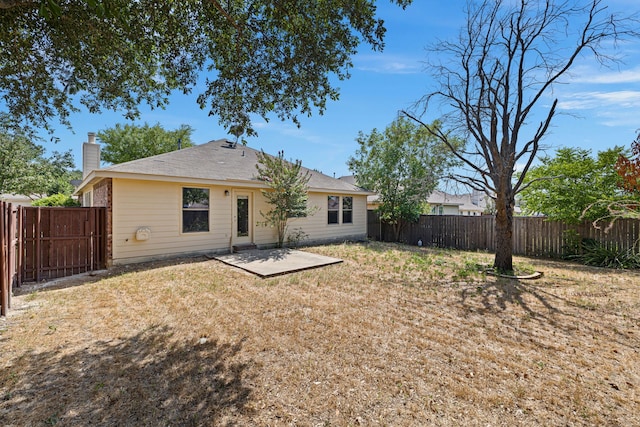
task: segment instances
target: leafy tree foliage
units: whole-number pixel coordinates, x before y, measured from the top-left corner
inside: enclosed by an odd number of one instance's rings
[[[74,192],[75,188],[71,182],[74,180],[80,181],[82,177],[82,170],[65,168],[54,174],[47,187],[46,194],[50,196],[52,195],[61,194],[69,196]]]
[[[103,145],[101,152],[101,159],[106,162],[116,164],[177,150],[179,143],[183,149],[194,145],[191,140],[192,128],[184,124],[176,130],[170,131],[165,130],[158,124],[151,126],[145,123],[142,127],[128,124],[123,126],[118,124],[113,128],[106,129],[98,132],[97,137]]]
[[[615,169],[620,179],[619,185],[624,191],[626,196],[612,201],[607,199],[600,200],[592,204],[586,212],[589,213],[592,211],[600,212],[605,211],[605,213],[597,217],[593,221],[594,225],[598,227],[603,223],[608,223],[605,229],[611,228],[616,221],[623,218],[640,219],[640,131],[638,135],[631,145],[631,157],[624,152],[619,155],[615,165]],[[633,248],[634,252],[638,248]]]
[[[631,156],[620,154],[615,165],[616,171],[622,180],[621,187],[629,193],[633,194],[640,195],[640,131],[631,145]]]
[[[140,104],[147,104],[153,108],[166,106],[171,91],[192,92],[201,76],[206,76],[203,91],[197,95],[197,103],[236,134],[254,134],[248,114],[255,113],[267,119],[271,113],[282,119],[291,119],[297,123],[297,114],[311,114],[314,108],[323,113],[327,99],[337,99],[338,91],[332,78],[343,79],[348,78],[352,56],[363,41],[376,50],[382,50],[385,30],[382,19],[377,18],[375,0],[285,0],[276,2],[269,0],[185,0],[181,2],[149,0],[0,0],[0,94],[9,113],[19,123],[50,128],[51,119],[57,117],[68,126],[68,117],[80,104],[94,114],[104,109],[123,110],[127,118],[138,118]],[[390,0],[404,8],[412,0]]]
[[[69,195],[73,189],[69,182],[73,175],[72,169],[74,164],[71,152],[60,153],[55,151],[50,159],[44,157],[45,148],[36,144],[29,138],[23,134],[17,134],[5,129],[4,131],[0,131],[0,193],[24,194],[28,196],[50,194],[62,191]]]
[[[458,38],[439,42],[430,49],[430,68],[437,83],[435,90],[422,98],[424,109],[436,101],[450,112],[443,120],[455,127],[452,133],[439,132],[435,133],[466,166],[466,171],[455,176],[458,181],[495,198],[496,216],[496,251],[494,265],[497,270],[513,271],[513,215],[516,195],[522,189],[525,178],[538,152],[556,111],[558,99],[551,102],[545,112],[541,100],[552,93],[553,86],[572,69],[577,58],[588,53],[603,64],[615,59],[606,49],[624,39],[638,36],[638,19],[610,14],[602,0],[537,1],[533,0],[499,1],[485,0],[478,3],[468,2],[467,21]],[[468,136],[469,144],[463,148],[456,148],[449,142],[455,134]],[[518,178],[513,180],[517,164],[523,166]],[[540,111],[543,119],[529,127]]]
[[[357,184],[379,194],[380,200],[378,210],[382,219],[392,225],[393,223],[396,240],[399,238],[403,222],[417,220],[423,209],[428,196],[436,188],[438,181],[449,168],[455,164],[449,148],[434,136],[435,130],[430,131],[408,119],[401,117],[394,121],[382,133],[375,129],[369,134],[360,133],[357,139],[360,148],[348,162],[349,169],[354,173]],[[441,124],[436,121],[429,126],[440,130]],[[462,144],[455,141],[456,147]]]
[[[300,160],[290,162],[284,159],[284,152],[280,151],[276,157],[261,152],[257,153],[258,161],[256,165],[258,178],[264,181],[271,189],[261,191],[272,209],[267,212],[260,212],[264,219],[264,223],[273,227],[277,230],[278,247],[282,247],[287,233],[289,218],[305,217],[313,213],[313,208],[307,207],[308,193],[308,183],[311,177],[308,171],[303,172]]]
[[[80,202],[68,195],[64,194],[57,193],[41,199],[36,200],[32,202],[32,206],[58,207],[80,207]]]
[[[611,202],[625,197],[620,188],[621,180],[616,171],[615,166],[619,156],[625,154],[624,147],[616,147],[597,153],[596,158],[592,156],[591,150],[578,148],[564,148],[558,149],[554,157],[546,156],[541,158],[541,164],[530,169],[526,177],[524,190],[520,193],[523,211],[528,214],[534,214],[539,213],[547,215],[550,219],[560,220],[569,223],[576,223],[583,219],[595,220],[605,215],[604,204],[584,211],[599,201]]]

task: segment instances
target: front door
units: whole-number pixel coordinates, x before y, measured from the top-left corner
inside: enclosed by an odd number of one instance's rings
[[[248,192],[235,192],[234,198],[233,217],[232,232],[233,240],[233,244],[240,244],[253,243],[252,228],[252,195]]]

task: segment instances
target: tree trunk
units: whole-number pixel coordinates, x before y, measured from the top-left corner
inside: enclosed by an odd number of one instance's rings
[[[393,225],[393,227],[395,238],[395,242],[400,242],[400,238],[402,227],[401,220],[397,220]]]
[[[496,251],[494,263],[494,269],[501,271],[513,271],[513,222],[514,198],[510,190],[498,191],[496,198],[496,214],[495,221],[496,243]]]
[[[284,242],[286,230],[287,221],[285,220],[280,219],[277,224],[277,229],[278,239],[277,248],[283,248],[284,246]]]

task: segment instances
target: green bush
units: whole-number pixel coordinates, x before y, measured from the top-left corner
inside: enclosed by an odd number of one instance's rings
[[[580,254],[583,250],[582,239],[578,232],[572,229],[563,231],[563,235],[562,258],[570,258]]]
[[[640,255],[633,249],[608,248],[601,243],[593,239],[582,239],[580,253],[573,255],[569,255],[567,258],[575,260],[586,265],[610,268],[629,269],[640,268]]]
[[[32,206],[54,207],[58,206],[65,207],[77,207],[81,205],[78,201],[67,195],[61,194],[55,194],[45,198],[37,200],[32,203]]]
[[[296,228],[296,229],[289,233],[287,239],[287,246],[290,247],[297,248],[302,241],[308,238],[308,234],[304,232],[302,228]]]

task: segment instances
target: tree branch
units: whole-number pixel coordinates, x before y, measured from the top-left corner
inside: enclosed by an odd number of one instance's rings
[[[218,0],[210,0],[211,2],[214,6],[226,19],[238,32],[240,34],[242,34],[243,29],[233,18],[221,5]]]
[[[40,3],[39,1],[30,1],[10,0],[0,0],[0,10],[7,10],[15,8],[26,7],[35,8],[39,7]]]

